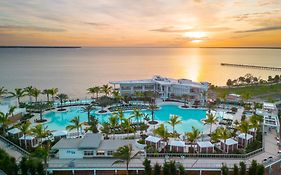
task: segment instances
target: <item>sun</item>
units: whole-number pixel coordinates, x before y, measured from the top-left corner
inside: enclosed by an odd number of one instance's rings
[[[196,32],[186,32],[184,33],[184,37],[186,37],[192,39],[191,42],[194,43],[199,43],[203,41],[202,39],[203,39],[207,36],[207,32],[198,31]]]

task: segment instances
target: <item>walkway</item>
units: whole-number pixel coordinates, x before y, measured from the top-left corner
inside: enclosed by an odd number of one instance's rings
[[[23,157],[29,154],[29,153],[24,150],[18,146],[4,138],[5,137],[0,136],[0,148],[6,151],[10,156],[15,158],[17,163],[19,163],[21,161],[22,157]]]

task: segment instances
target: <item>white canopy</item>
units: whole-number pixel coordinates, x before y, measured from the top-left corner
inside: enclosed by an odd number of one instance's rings
[[[153,136],[149,136],[144,140],[147,141],[155,143],[158,143],[161,139],[161,138]]]
[[[206,148],[213,147],[215,146],[209,141],[205,141],[201,142],[197,142],[198,146],[202,148]]]

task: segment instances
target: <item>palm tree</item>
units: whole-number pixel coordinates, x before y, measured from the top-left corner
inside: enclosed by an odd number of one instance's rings
[[[104,122],[103,124],[102,122],[102,127],[101,132],[105,134],[105,138],[108,138],[108,134],[110,133],[110,127],[108,126],[110,126],[108,122]]]
[[[39,138],[39,143],[41,146],[42,148],[42,142],[43,138],[49,137],[51,135],[51,131],[47,129],[49,127],[47,126],[44,127],[42,124],[39,124],[35,126],[36,127],[31,128],[31,133],[35,135],[35,136]]]
[[[58,88],[53,88],[49,89],[49,94],[51,95],[52,99],[53,102],[55,98],[55,97],[58,92]]]
[[[162,138],[164,139],[162,140],[167,140],[170,135],[168,131],[165,127],[163,123],[161,124],[160,125],[160,126],[154,130],[153,129],[153,134],[160,136]]]
[[[193,126],[192,127],[192,131],[190,132],[185,133],[185,135],[186,135],[188,140],[192,143],[192,146],[191,146],[194,153],[194,149],[193,146],[195,142],[200,136],[200,134],[201,134],[199,129],[198,129]]]
[[[29,121],[24,121],[26,122],[23,122],[15,126],[22,132],[24,139],[25,149],[27,148],[26,137],[27,135],[31,133],[30,128],[29,128],[31,124]]]
[[[142,113],[140,109],[134,109],[131,114],[132,114],[132,117],[136,119],[138,127],[139,127],[139,125],[141,117],[143,117],[144,114]]]
[[[108,120],[110,127],[113,128],[117,127],[119,123],[119,118],[115,115],[113,115],[109,117]]]
[[[94,111],[95,107],[92,105],[88,105],[81,108],[84,110],[82,111],[87,112],[88,124],[90,121],[90,115],[92,114],[90,114],[93,109]]]
[[[135,91],[134,94],[134,96],[138,99],[142,99],[140,98],[144,97],[144,93],[139,91]]]
[[[182,123],[182,122],[179,116],[175,115],[170,115],[170,120],[169,118],[168,124],[170,124],[171,125],[173,129],[173,133],[175,133],[175,126]]]
[[[35,103],[34,110],[35,108],[38,112],[39,111],[40,118],[40,122],[41,122],[45,121],[43,119],[43,113],[46,109],[50,107],[49,104],[40,102],[36,102],[38,103]]]
[[[183,95],[182,96],[183,100],[184,98],[184,107],[187,107],[187,102],[189,98],[189,95],[185,94]]]
[[[32,96],[35,98],[35,102],[39,101],[38,100],[38,98],[41,92],[42,91],[36,88],[33,88],[32,92]]]
[[[99,122],[97,118],[94,116],[90,117],[90,118],[89,122],[83,124],[90,126],[86,128],[85,131],[88,132],[86,131],[91,131],[93,133],[98,133],[99,132],[98,127]]]
[[[131,144],[121,147],[119,147],[115,153],[114,152],[113,157],[117,158],[120,160],[116,160],[112,165],[120,163],[125,163],[126,165],[126,174],[129,175],[129,171],[128,170],[130,161],[136,157],[140,152],[138,152],[133,155],[131,154],[133,154],[132,149],[132,145]]]
[[[217,123],[218,122],[217,118],[212,114],[210,113],[207,114],[207,119],[206,119],[204,124],[210,125],[210,135],[212,130],[212,125]]]
[[[0,98],[4,97],[8,92],[7,89],[3,88],[5,87],[0,87]]]
[[[256,132],[259,127],[261,122],[262,122],[262,118],[257,115],[252,115],[254,116],[251,116],[249,120],[252,128],[254,128],[254,132]]]
[[[123,127],[124,129],[127,134],[128,136],[130,132],[133,128],[131,128],[131,124],[130,119],[123,119],[123,123],[121,125],[122,129]]]
[[[33,88],[32,86],[29,86],[25,88],[24,89],[29,97],[29,102],[32,102],[32,98]]]
[[[107,84],[106,84],[101,87],[101,91],[107,96],[112,92],[112,87]]]
[[[78,131],[82,129],[82,125],[85,123],[81,123],[80,120],[80,116],[77,116],[75,117],[70,121],[72,124],[73,125],[69,125],[65,127],[67,128],[65,129],[70,130],[76,129],[77,131],[78,137],[80,133],[80,132]]]
[[[18,105],[20,105],[20,98],[24,97],[26,95],[26,91],[24,89],[20,88],[16,88],[15,91],[16,92],[9,92],[11,95],[11,97],[16,97],[18,102]]]
[[[42,94],[45,94],[47,98],[48,103],[50,101],[51,89],[44,89],[42,92]]]
[[[15,110],[17,107],[15,106],[10,106],[8,114],[10,114],[13,118]]]
[[[91,87],[87,89],[88,93],[93,95],[92,96],[96,95],[96,99],[98,99],[100,91],[101,91],[101,88],[98,86],[93,86],[95,87]]]
[[[62,110],[62,107],[64,100],[68,99],[68,98],[67,94],[60,93],[62,94],[58,94],[57,97],[57,98],[60,102],[60,107]]]
[[[226,142],[227,139],[231,137],[231,132],[227,129],[223,127],[219,127],[217,133],[218,131],[219,137],[220,139],[224,140],[224,146],[223,150],[225,150]]]
[[[120,121],[121,126],[122,125],[122,121],[123,122],[125,118],[124,111],[120,108],[119,107],[118,111],[113,113],[113,115],[117,117]]]
[[[9,127],[7,126],[13,122],[9,119],[9,113],[4,114],[4,113],[0,111],[0,122],[2,129],[3,134],[6,135],[6,129]]]
[[[242,121],[238,127],[238,130],[243,133],[245,134],[245,144],[244,146],[246,149],[247,145],[247,135],[249,131],[252,127],[250,123],[249,122],[245,120],[246,121]]]
[[[121,96],[119,91],[113,91],[112,94],[115,100],[119,103],[123,100],[123,97]]]
[[[149,107],[148,108],[150,111],[151,109],[152,123],[155,123],[154,118],[154,111],[158,109],[158,106],[154,103],[150,103]]]

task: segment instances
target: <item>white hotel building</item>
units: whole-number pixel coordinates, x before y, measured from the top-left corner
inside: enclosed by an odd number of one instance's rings
[[[178,96],[187,95],[189,96],[191,101],[199,100],[200,101],[204,100],[203,93],[207,91],[208,89],[208,83],[206,82],[194,82],[190,80],[186,79],[175,79],[158,76],[155,76],[151,79],[138,80],[118,81],[113,81],[109,82],[115,86],[119,86],[120,94],[124,96],[125,95],[131,95],[135,93],[137,91],[145,92],[146,91],[150,91],[157,92],[160,96],[164,100],[174,96]]]

